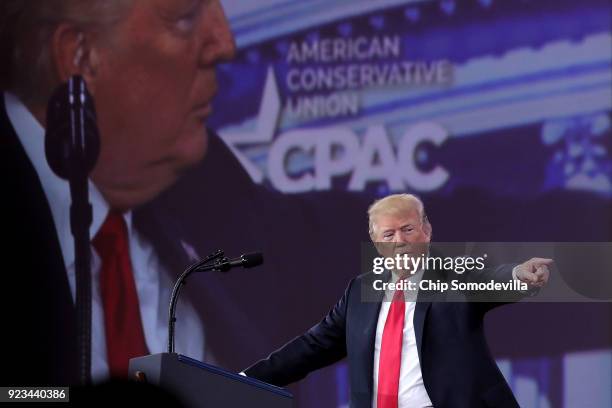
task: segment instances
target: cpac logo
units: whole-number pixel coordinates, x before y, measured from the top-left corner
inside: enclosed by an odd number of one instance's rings
[[[417,147],[426,142],[439,146],[448,138],[448,133],[439,125],[429,122],[421,122],[407,129],[399,141],[395,152],[384,126],[380,125],[370,126],[361,139],[350,128],[338,126],[290,130],[274,137],[281,109],[277,86],[272,68],[269,68],[262,100],[254,131],[248,132],[220,131],[221,136],[255,183],[262,183],[266,177],[274,188],[283,192],[291,193],[331,189],[334,178],[350,176],[346,189],[350,191],[361,191],[370,182],[386,183],[390,191],[403,191],[407,189],[423,192],[435,190],[440,187],[448,180],[449,174],[444,168],[437,166],[426,172],[420,169],[415,162]],[[245,145],[264,144],[269,145],[266,174],[237,146]],[[297,152],[309,157],[313,167],[310,171],[291,175],[287,166],[289,156]]]

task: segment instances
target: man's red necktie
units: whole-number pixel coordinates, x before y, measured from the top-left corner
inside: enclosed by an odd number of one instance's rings
[[[405,316],[405,303],[403,291],[397,290],[394,295],[384,327],[380,352],[378,378],[377,401],[377,408],[398,408],[398,397],[403,331]]]
[[[111,211],[98,232],[92,242],[101,260],[100,281],[100,288],[103,305],[108,365],[111,377],[116,378],[126,378],[128,373],[128,363],[130,358],[141,356],[148,354],[142,324],[137,293],[130,259],[127,227],[123,215],[117,212]]]

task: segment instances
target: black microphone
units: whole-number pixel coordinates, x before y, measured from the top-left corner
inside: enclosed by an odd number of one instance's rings
[[[245,268],[249,268],[261,265],[263,262],[263,256],[261,252],[253,252],[255,253],[244,254],[239,257],[229,261],[231,266],[240,266]]]
[[[226,272],[235,267],[251,268],[263,264],[263,257],[262,253],[258,252],[253,252],[255,253],[244,254],[236,258],[228,260],[227,258],[223,258],[216,263],[212,265],[206,265],[201,267],[196,270],[198,271],[213,270],[217,271]]]
[[[179,277],[175,283],[170,299],[168,333],[168,353],[174,353],[175,324],[176,320],[176,308],[181,287],[185,284],[188,276],[194,272],[201,272],[216,271],[225,272],[236,266],[240,266],[246,268],[251,268],[263,264],[263,256],[261,252],[257,252],[244,254],[236,258],[231,259],[225,258],[223,250],[219,250],[188,267]]]
[[[45,152],[48,164],[58,177],[68,180],[71,198],[70,215],[70,226],[73,237],[75,252],[75,263],[77,338],[79,361],[79,373],[82,384],[89,384],[91,380],[91,277],[90,267],[91,257],[89,229],[92,221],[92,208],[89,201],[88,176],[95,166],[100,150],[100,140],[97,124],[94,102],[87,89],[84,79],[79,76],[72,76],[54,91],[48,103],[45,134]]]
[[[53,93],[48,103],[46,121],[45,148],[46,158],[51,169],[61,178],[72,181],[86,178],[96,164],[100,149],[100,139],[98,131],[95,108],[93,100],[82,77],[78,76],[73,76],[65,83],[59,86]]]

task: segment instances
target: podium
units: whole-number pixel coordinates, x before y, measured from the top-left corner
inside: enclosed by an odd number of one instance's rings
[[[218,407],[231,408],[236,407],[289,408],[293,406],[293,396],[285,389],[271,385],[255,379],[229,372],[219,368],[176,353],[160,353],[131,359],[129,363],[129,379],[142,379],[151,384],[157,385],[173,393],[188,407]]]

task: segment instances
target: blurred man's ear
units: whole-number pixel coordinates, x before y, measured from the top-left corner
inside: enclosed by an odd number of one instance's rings
[[[92,87],[93,79],[95,78],[97,62],[97,52],[92,46],[87,35],[81,30],[69,23],[61,23],[56,29],[53,34],[51,47],[52,53],[52,62],[55,68],[55,72],[60,82],[66,82],[72,75],[81,75],[87,83],[89,90],[93,93]]]
[[[431,240],[432,234],[432,228],[431,224],[428,220],[424,222],[423,226],[423,230],[424,232],[427,236],[429,240]]]

